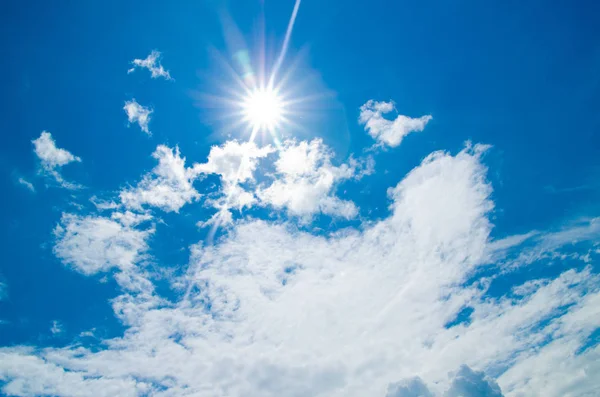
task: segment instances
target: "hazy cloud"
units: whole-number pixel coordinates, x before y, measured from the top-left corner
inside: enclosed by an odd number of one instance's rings
[[[19,177],[18,179],[18,183],[26,188],[33,193],[35,193],[35,188],[32,183],[26,180],[22,177]]]

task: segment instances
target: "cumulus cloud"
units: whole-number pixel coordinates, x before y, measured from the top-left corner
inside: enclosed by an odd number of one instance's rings
[[[257,193],[262,203],[278,209],[285,209],[290,215],[299,217],[306,221],[310,220],[314,215],[320,213],[349,219],[355,217],[358,212],[356,205],[350,201],[341,199],[335,195],[335,189],[341,181],[353,178],[356,169],[346,164],[335,166],[331,163],[333,152],[319,139],[315,139],[310,142],[285,141],[278,153],[278,158],[275,163],[276,173],[273,183],[268,187],[260,189]]]
[[[360,107],[359,123],[364,124],[366,130],[370,136],[377,140],[379,144],[384,144],[393,147],[399,146],[404,137],[410,133],[423,131],[428,122],[432,119],[432,115],[427,115],[417,118],[413,118],[399,114],[394,120],[388,120],[382,116],[395,110],[393,102],[381,102],[370,100]]]
[[[151,115],[153,112],[153,110],[147,107],[141,105],[134,99],[126,102],[123,108],[127,115],[129,123],[137,123],[142,131],[149,135],[151,135],[148,125],[151,120]]]
[[[448,390],[444,393],[444,397],[504,397],[497,382],[480,371],[473,371],[468,365],[462,365],[454,374]],[[391,384],[385,397],[433,397],[435,396],[419,376]]]
[[[270,146],[259,148],[252,142],[228,141],[221,146],[212,146],[206,163],[200,164],[195,164],[193,168],[195,173],[218,174],[224,183],[239,183],[254,180],[253,174],[257,167],[258,161],[274,151],[274,149]]]
[[[157,207],[167,212],[178,212],[181,207],[198,199],[200,195],[192,185],[198,174],[191,168],[185,168],[185,158],[180,155],[179,148],[172,149],[163,145],[158,145],[152,156],[158,160],[158,165],[149,173],[134,187],[125,189],[120,192],[120,201],[128,208],[140,210],[146,205]]]
[[[53,177],[62,187],[70,189],[75,189],[79,187],[78,185],[65,181],[59,171],[64,166],[73,162],[81,162],[81,158],[74,155],[65,149],[59,148],[56,145],[54,140],[49,132],[43,131],[39,137],[32,141],[35,153],[40,160],[44,172]]]
[[[198,226],[203,227],[215,224],[231,224],[233,220],[230,208],[241,209],[252,206],[256,201],[254,193],[243,188],[240,184],[255,181],[254,174],[259,161],[274,151],[272,146],[259,147],[252,142],[227,141],[222,146],[212,146],[206,163],[194,165],[193,172],[197,174],[216,174],[220,176],[221,185],[217,197],[207,199],[206,204],[220,210],[210,220],[198,222]]]
[[[115,217],[117,220],[96,216],[81,216],[70,214],[63,214],[61,221],[55,228],[56,243],[54,247],[54,254],[67,265],[84,274],[88,275],[107,271],[114,267],[123,270],[131,269],[142,257],[147,249],[147,240],[154,231],[152,227],[144,230],[133,229],[131,222],[120,222],[119,217]]]
[[[203,242],[193,245],[186,274],[172,282],[178,301],[165,300],[138,271],[150,231],[144,231],[147,214],[124,213],[105,218],[66,215],[57,231],[56,254],[66,263],[93,272],[117,267],[129,277],[140,276],[149,288],[132,291],[121,277],[122,294],[112,302],[115,313],[128,329],[121,337],[105,340],[100,349],[71,346],[38,350],[20,347],[0,348],[0,375],[4,393],[25,396],[42,395],[267,396],[398,397],[459,395],[479,390],[488,396],[515,395],[541,395],[552,397],[593,395],[596,390],[600,347],[593,345],[580,349],[600,324],[600,280],[590,267],[568,270],[554,278],[522,288],[520,296],[486,296],[489,278],[478,275],[484,265],[489,269],[493,204],[483,159],[486,146],[470,145],[458,153],[434,152],[389,190],[390,215],[363,226],[318,236],[298,229],[292,221],[240,220],[214,246]],[[325,163],[320,143],[294,143],[289,157],[278,157],[275,175],[311,176]],[[579,243],[593,246],[600,234],[597,230],[574,233],[564,229],[561,236],[577,234]],[[165,147],[160,156],[170,153],[184,181],[197,170],[185,168],[179,154]],[[449,328],[445,326],[466,306],[473,308],[470,322]],[[538,232],[540,249],[557,251],[568,238],[553,238],[553,246],[542,243],[553,233]],[[351,166],[333,167],[346,178],[352,177]],[[499,374],[497,382],[470,368],[475,368]],[[505,256],[519,245],[499,243]],[[152,186],[160,173],[150,173],[146,185]],[[124,253],[114,256],[112,249],[122,249]]]
[[[450,388],[445,395],[447,397],[503,397],[501,390],[497,383],[492,379],[488,377],[481,371],[474,371],[466,365],[463,365],[456,374],[453,380]]]
[[[28,189],[30,192],[35,193],[35,188],[32,183],[21,177],[18,178],[18,183]]]
[[[128,74],[134,72],[136,68],[143,68],[148,69],[151,73],[151,77],[154,78],[162,77],[168,80],[172,80],[169,71],[165,70],[160,61],[161,57],[161,53],[157,50],[153,50],[145,59],[135,59],[132,61],[133,67],[128,70]]]
[[[434,397],[434,396],[425,384],[420,377],[415,377],[410,379],[395,383],[390,385],[387,392],[386,397]]]

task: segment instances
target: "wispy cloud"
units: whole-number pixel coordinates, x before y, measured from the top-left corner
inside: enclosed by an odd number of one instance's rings
[[[153,112],[153,110],[147,107],[141,105],[134,99],[126,102],[123,108],[127,115],[129,123],[137,123],[142,131],[149,135],[151,135],[148,125],[151,120],[151,115]]]
[[[65,149],[59,148],[56,145],[54,140],[49,132],[43,131],[39,137],[31,142],[34,144],[34,151],[40,160],[44,172],[50,175],[63,187],[69,189],[76,189],[82,186],[64,180],[59,171],[63,166],[73,162],[81,162],[81,158],[74,155]]]
[[[26,188],[33,193],[35,193],[35,188],[33,184],[22,177],[19,177],[17,181],[18,183]]]
[[[60,321],[56,320],[54,320],[50,329],[50,332],[54,335],[56,335],[61,333],[64,331],[64,327]]]
[[[128,74],[134,72],[136,68],[143,68],[148,69],[151,73],[151,77],[154,78],[162,77],[168,80],[172,80],[170,73],[166,70],[164,68],[160,62],[161,57],[161,53],[157,50],[153,50],[145,59],[135,59],[132,61],[133,67],[128,70]]]
[[[379,102],[370,100],[360,107],[360,111],[359,122],[364,125],[366,130],[370,136],[377,140],[379,144],[394,147],[399,146],[404,137],[410,133],[423,131],[428,122],[432,119],[432,115],[427,115],[417,118],[413,118],[398,114],[394,120],[388,120],[382,116],[395,111],[394,102]]]

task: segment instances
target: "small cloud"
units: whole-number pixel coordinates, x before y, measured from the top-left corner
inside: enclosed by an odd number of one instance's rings
[[[427,115],[417,118],[413,118],[403,115],[399,115],[393,120],[386,119],[382,116],[395,110],[394,102],[379,102],[372,100],[368,100],[360,109],[359,123],[364,125],[366,130],[370,136],[377,140],[379,145],[387,145],[391,147],[397,147],[405,136],[412,132],[419,132],[423,130],[428,122],[432,119],[432,115]]]
[[[135,59],[131,62],[134,66],[128,70],[128,74],[134,72],[136,68],[144,68],[148,69],[151,73],[151,77],[154,78],[162,77],[168,80],[172,80],[169,71],[165,70],[160,61],[161,57],[161,53],[157,50],[153,50],[145,59]]]
[[[52,176],[62,187],[69,189],[76,189],[81,187],[81,186],[65,181],[59,171],[60,168],[72,162],[81,162],[82,160],[65,149],[59,148],[56,145],[51,133],[43,131],[39,137],[31,142],[34,144],[34,151],[40,160],[43,169],[47,174]]]
[[[42,163],[42,165],[45,169],[52,170],[63,166],[72,162],[81,162],[81,159],[68,151],[57,147],[51,133],[43,131],[39,137],[31,142],[34,144],[34,151]]]
[[[29,182],[23,178],[21,176],[18,180],[18,183],[26,188],[33,193],[35,193],[35,188],[31,182]]]
[[[95,334],[96,328],[92,328],[91,330],[81,332],[79,335],[79,337],[85,338],[83,337],[91,338],[95,337]]]
[[[151,136],[151,132],[149,130],[148,125],[151,119],[151,115],[153,112],[153,110],[147,107],[140,105],[134,98],[130,101],[126,101],[123,108],[127,115],[129,123],[137,122],[142,131]]]
[[[61,322],[57,320],[54,320],[50,329],[51,333],[54,335],[56,335],[62,333],[64,330],[64,328]]]
[[[119,204],[114,202],[114,201],[103,200],[94,195],[90,199],[90,200],[99,211],[115,209],[119,208]]]

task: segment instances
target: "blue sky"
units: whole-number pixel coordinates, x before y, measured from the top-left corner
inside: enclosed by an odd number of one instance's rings
[[[600,393],[599,311],[600,197],[600,33],[595,20],[600,8],[595,2],[395,2],[209,0],[168,4],[153,2],[7,2],[0,13],[1,75],[0,116],[2,177],[0,295],[0,379],[3,395],[294,396],[590,396]],[[280,103],[283,115],[276,122],[258,121],[253,111],[257,91]],[[289,44],[274,79],[276,90],[256,88],[272,75],[290,26]],[[259,110],[277,118],[276,110],[260,104]],[[289,23],[295,4],[298,12],[292,27]]]

